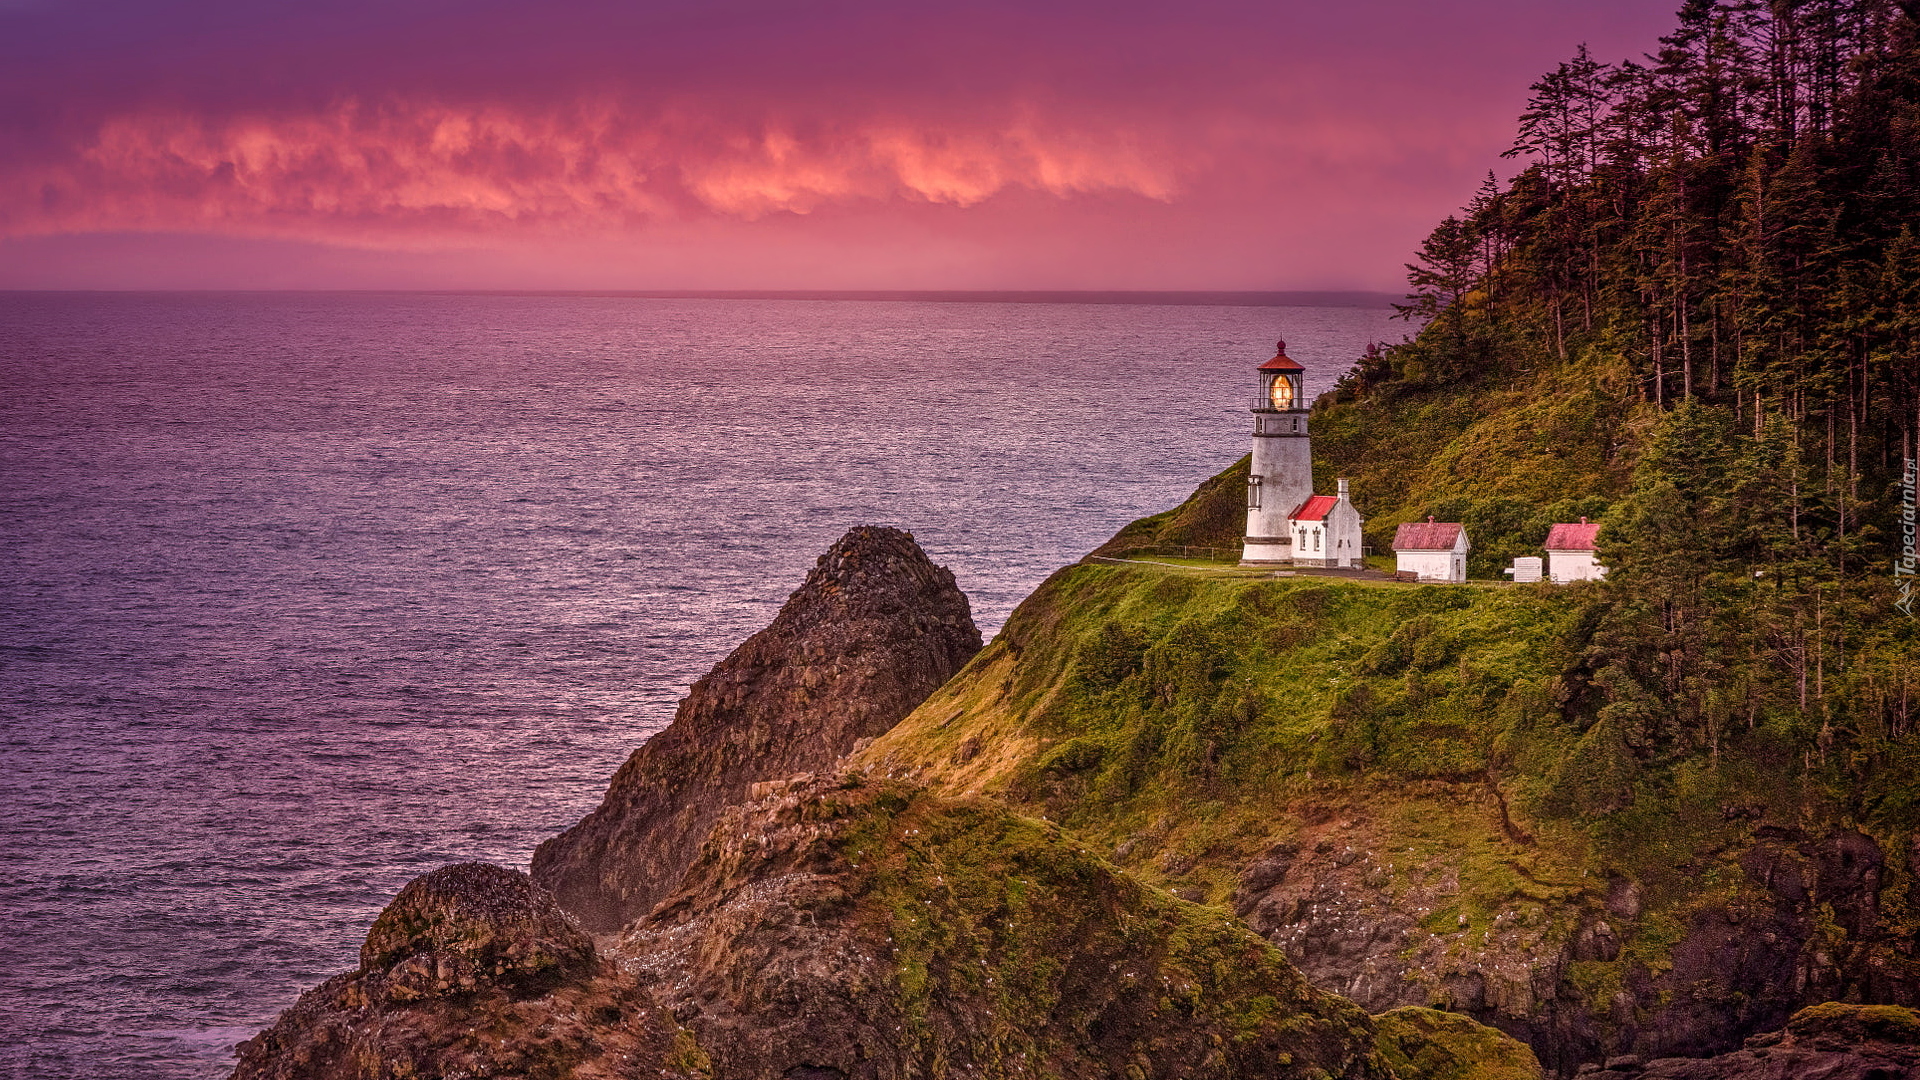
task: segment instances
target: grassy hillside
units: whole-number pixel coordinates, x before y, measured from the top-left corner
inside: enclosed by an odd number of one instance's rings
[[[1548,685],[1576,656],[1597,602],[1589,590],[1458,588],[1200,576],[1087,564],[1060,571],[1017,611],[1000,637],[968,670],[865,752],[865,761],[910,765],[954,790],[997,794],[1113,847],[1123,863],[1152,881],[1226,901],[1240,863],[1288,836],[1301,818],[1276,809],[1316,802],[1420,805],[1419,816],[1458,825],[1432,835],[1433,854],[1482,859],[1495,892],[1513,884],[1499,866],[1523,849],[1505,839],[1494,792],[1523,808],[1557,809],[1573,790],[1581,807],[1601,800],[1555,764],[1578,760],[1579,735],[1557,725]],[[1570,818],[1563,842],[1527,853],[1562,865],[1549,876],[1572,874],[1591,845]],[[1589,771],[1608,781],[1605,761]]]
[[[1801,712],[1760,709],[1709,729],[1675,728],[1631,697],[1643,599],[1607,584],[1454,587],[1085,562],[1059,571],[1016,610],[1001,635],[966,670],[857,758],[868,769],[914,777],[956,794],[987,795],[1058,823],[1143,880],[1244,915],[1321,978],[1365,966],[1367,985],[1328,985],[1375,1008],[1417,1003],[1457,1007],[1530,1038],[1563,1069],[1604,1050],[1708,1051],[1780,1021],[1824,985],[1839,994],[1856,962],[1914,969],[1906,845],[1916,819],[1910,771],[1891,742],[1869,768],[1855,755],[1819,753]],[[1734,924],[1777,938],[1779,955],[1725,970],[1688,966]],[[1888,856],[1865,878],[1848,869],[1854,828]],[[1197,492],[1195,502],[1224,499],[1226,473]],[[1782,859],[1807,887],[1776,889]],[[1798,985],[1776,974],[1798,963],[1817,972]],[[1200,518],[1193,505],[1148,523]],[[1280,866],[1281,886],[1262,877],[1264,864]],[[1868,914],[1832,915],[1859,900]]]

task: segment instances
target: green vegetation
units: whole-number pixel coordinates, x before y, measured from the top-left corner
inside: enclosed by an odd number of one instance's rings
[[[1786,1027],[1787,1034],[1802,1039],[1827,1038],[1844,1045],[1870,1040],[1889,1043],[1912,1045],[1920,1044],[1920,1015],[1905,1007],[1885,1005],[1880,1006],[1829,1002],[1802,1009],[1791,1018]]]
[[[1064,825],[1144,880],[1225,905],[1250,862],[1321,837],[1330,819],[1366,860],[1366,889],[1410,904],[1427,939],[1410,945],[1408,975],[1446,996],[1436,957],[1467,964],[1475,950],[1570,958],[1564,976],[1601,1027],[1699,988],[1651,988],[1701,915],[1771,902],[1738,861],[1762,825],[1808,838],[1846,827],[1872,834],[1889,855],[1879,932],[1904,942],[1920,929],[1906,840],[1920,823],[1920,646],[1910,576],[1899,576],[1903,467],[1920,449],[1920,27],[1902,6],[1867,0],[1690,0],[1648,63],[1600,64],[1584,51],[1536,84],[1512,154],[1527,165],[1435,229],[1411,267],[1413,340],[1369,352],[1314,409],[1317,488],[1347,475],[1377,551],[1399,523],[1431,516],[1468,525],[1474,577],[1491,578],[1514,556],[1537,553],[1553,522],[1598,519],[1607,581],[1576,586],[1414,587],[1091,564],[1061,570],[1016,611],[993,646],[860,759],[966,794],[991,794]],[[1134,523],[1097,552],[1104,556],[1236,543],[1243,521],[1244,461],[1211,480],[1184,506]],[[1847,931],[1814,913],[1825,951],[1839,957]],[[1602,927],[1607,938],[1558,955],[1552,945]],[[1632,889],[1632,903],[1602,908],[1609,881]]]
[[[858,757],[870,769],[908,772],[949,792],[990,795],[1061,825],[1141,879],[1220,906],[1229,902],[1242,869],[1270,848],[1300,841],[1312,822],[1343,819],[1343,841],[1365,849],[1368,888],[1420,912],[1408,979],[1477,967],[1491,950],[1544,958],[1592,918],[1607,917],[1620,943],[1611,958],[1575,961],[1565,975],[1602,1022],[1633,971],[1663,973],[1695,912],[1738,903],[1752,886],[1736,861],[1756,821],[1822,829],[1843,822],[1889,837],[1912,823],[1907,773],[1886,769],[1849,779],[1850,759],[1818,753],[1820,735],[1796,725],[1797,701],[1735,715],[1738,722],[1688,730],[1673,723],[1679,695],[1652,704],[1623,697],[1650,647],[1632,635],[1652,598],[1629,572],[1608,583],[1481,588],[1193,573],[1166,567],[1088,563],[1060,570],[1015,612],[1001,635],[969,668]],[[1643,911],[1609,916],[1600,907],[1610,877],[1635,882]],[[1900,919],[1906,867],[1894,864],[1889,914]],[[1641,466],[1669,461],[1664,436],[1651,440]],[[1724,683],[1706,689],[1719,696],[1749,684]]]
[[[1884,836],[1915,825],[1920,755],[1914,739],[1920,656],[1909,577],[1898,577],[1903,462],[1920,455],[1920,240],[1920,26],[1904,7],[1867,0],[1690,0],[1649,61],[1604,65],[1582,51],[1535,85],[1512,152],[1526,167],[1508,184],[1491,177],[1465,209],[1436,228],[1411,268],[1408,316],[1424,327],[1413,341],[1371,351],[1315,409],[1318,469],[1351,477],[1374,546],[1384,546],[1395,524],[1429,515],[1465,523],[1475,544],[1469,573],[1492,578],[1511,556],[1536,552],[1551,522],[1601,519],[1601,558],[1610,570],[1567,654],[1535,689],[1560,717],[1539,812],[1580,821],[1600,840],[1679,828],[1691,841],[1715,830],[1680,808],[1723,795],[1735,805],[1809,821],[1817,806]]]
[[[1579,733],[1564,729],[1540,685],[1578,656],[1580,630],[1595,620],[1592,590],[1386,587],[1311,579],[1198,578],[1137,568],[1085,565],[1061,571],[1026,602],[975,665],[865,753],[866,762],[911,763],[950,788],[999,794],[1117,852],[1122,863],[1148,879],[1224,900],[1238,866],[1295,827],[1281,807],[1313,799],[1420,806],[1397,840],[1413,861],[1462,859],[1477,923],[1536,886],[1512,869],[1518,849],[1488,807],[1488,792],[1505,786],[1525,813],[1553,791],[1523,766],[1562,758]],[[1543,879],[1564,878],[1553,857],[1524,853]]]
[[[1653,421],[1653,413],[1632,400],[1630,384],[1608,369],[1618,366],[1591,350],[1575,361],[1515,375],[1510,380],[1486,380],[1457,385],[1382,388],[1362,402],[1341,392],[1318,404],[1314,418],[1317,487],[1330,488],[1338,475],[1353,478],[1356,503],[1366,518],[1367,541],[1376,551],[1389,551],[1395,525],[1428,517],[1464,523],[1474,546],[1469,557],[1469,576],[1496,579],[1515,556],[1538,555],[1551,523],[1600,517],[1627,490],[1640,432]]]
[[[1416,1075],[1438,1080],[1540,1080],[1545,1075],[1533,1052],[1522,1043],[1460,1015],[1423,1008],[1412,1007],[1393,1010],[1376,1017],[1376,1045],[1397,1075]]]

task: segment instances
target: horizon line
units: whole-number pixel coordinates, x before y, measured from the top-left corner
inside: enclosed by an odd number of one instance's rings
[[[1399,293],[1364,290],[898,290],[787,290],[765,289],[694,290],[558,289],[336,289],[314,288],[264,289],[10,289],[0,289],[0,294],[44,295],[105,294],[142,295],[431,295],[454,296],[540,296],[596,298],[922,302],[978,303],[1036,303],[1193,306],[1321,306],[1386,307],[1403,298]]]

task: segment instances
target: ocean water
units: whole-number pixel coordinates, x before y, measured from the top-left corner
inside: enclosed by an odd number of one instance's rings
[[[535,845],[593,808],[618,762],[668,720],[689,683],[772,615],[826,545],[854,524],[897,524],[955,572],[989,635],[1033,585],[1134,518],[1169,506],[1246,450],[1252,372],[1283,334],[1317,393],[1371,342],[1402,336],[1386,309],[398,294],[0,294],[0,951],[0,1077],[204,1078],[226,1075],[233,1044],[265,1026],[305,988],[354,965],[366,926],[406,880],[447,862],[480,859],[523,868]]]

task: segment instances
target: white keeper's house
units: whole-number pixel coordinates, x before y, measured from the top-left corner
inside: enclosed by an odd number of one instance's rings
[[[1583,517],[1578,524],[1558,523],[1552,525],[1544,545],[1548,560],[1548,578],[1555,583],[1605,579],[1606,567],[1600,564],[1597,557],[1597,534],[1600,528],[1599,523],[1590,523]]]
[[[1463,583],[1467,580],[1466,559],[1470,544],[1466,531],[1461,523],[1438,523],[1430,515],[1426,522],[1408,522],[1398,526],[1393,544],[1397,571],[1415,573],[1422,582]]]
[[[1350,501],[1348,479],[1339,478],[1337,496],[1317,495],[1309,497],[1294,513],[1288,524],[1292,535],[1295,565],[1360,569],[1363,565],[1361,517]]]

